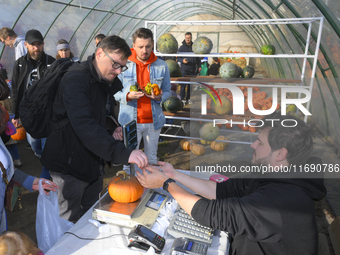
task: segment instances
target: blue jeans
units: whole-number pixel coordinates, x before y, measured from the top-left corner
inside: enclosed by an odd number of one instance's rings
[[[46,141],[47,138],[44,138],[36,139],[32,137],[27,133],[27,139],[30,144],[32,148],[32,149],[36,155],[40,158],[45,145]],[[49,172],[50,171],[43,166],[43,169],[40,176],[41,178],[50,179],[51,179]]]
[[[13,159],[13,160],[17,160],[20,159],[19,152],[17,146],[17,144],[9,144],[11,145],[6,145],[7,150],[9,151]]]

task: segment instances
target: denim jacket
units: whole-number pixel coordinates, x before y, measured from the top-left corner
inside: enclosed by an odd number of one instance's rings
[[[155,62],[151,63],[150,72],[150,81],[153,85],[155,82],[159,86],[163,93],[162,95],[161,102],[157,102],[151,99],[151,106],[153,119],[154,129],[157,130],[163,127],[165,123],[165,117],[162,109],[161,104],[168,99],[171,95],[170,89],[171,87],[170,79],[170,75],[167,64],[163,60],[157,59]],[[123,125],[134,119],[137,119],[137,100],[131,100],[127,102],[126,99],[127,94],[130,92],[130,86],[135,84],[137,82],[136,65],[133,61],[128,61],[127,66],[128,70],[122,73],[118,76],[123,84],[123,89],[115,94],[115,99],[120,102],[120,108],[118,120],[121,125]]]

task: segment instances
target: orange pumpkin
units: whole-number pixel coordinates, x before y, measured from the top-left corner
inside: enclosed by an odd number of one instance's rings
[[[156,84],[152,84],[151,86],[155,95],[156,96],[160,95],[160,91],[161,91],[158,85]]]
[[[205,152],[205,147],[203,145],[199,144],[192,144],[191,147],[191,152],[196,155],[203,155]]]
[[[110,196],[114,201],[122,203],[129,203],[133,202],[137,200],[142,196],[143,192],[143,188],[135,176],[131,176],[129,175],[124,171],[118,171],[116,175],[111,179],[109,184],[108,187],[108,191]]]
[[[222,151],[226,149],[229,144],[230,143],[226,142],[213,141],[211,145],[211,148],[216,151]],[[224,136],[220,136],[215,140],[228,140],[228,138]]]
[[[18,127],[16,127],[16,133],[10,137],[14,140],[24,140],[26,137],[26,131],[22,125],[18,125]]]
[[[198,142],[196,140],[192,140],[182,139],[180,142],[180,147],[184,150],[189,151],[191,147],[192,143],[193,144]]]
[[[121,203],[114,201],[110,204],[109,209],[110,212],[118,213],[120,214],[131,215],[134,210],[138,205],[140,203],[140,199],[137,200],[137,201],[130,203]]]

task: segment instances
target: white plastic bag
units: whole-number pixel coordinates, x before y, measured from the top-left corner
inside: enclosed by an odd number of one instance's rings
[[[59,208],[58,203],[57,192],[50,191],[48,196],[45,193],[42,184],[42,179],[39,182],[39,193],[37,205],[36,222],[36,231],[38,246],[41,250],[45,253],[60,239],[63,234],[71,228],[74,224],[64,219],[59,216]]]

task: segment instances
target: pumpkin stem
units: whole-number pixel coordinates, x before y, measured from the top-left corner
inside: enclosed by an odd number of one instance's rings
[[[130,179],[130,177],[125,171],[121,170],[122,171],[118,171],[116,174],[116,176],[123,175],[123,179],[125,180],[126,179]]]

